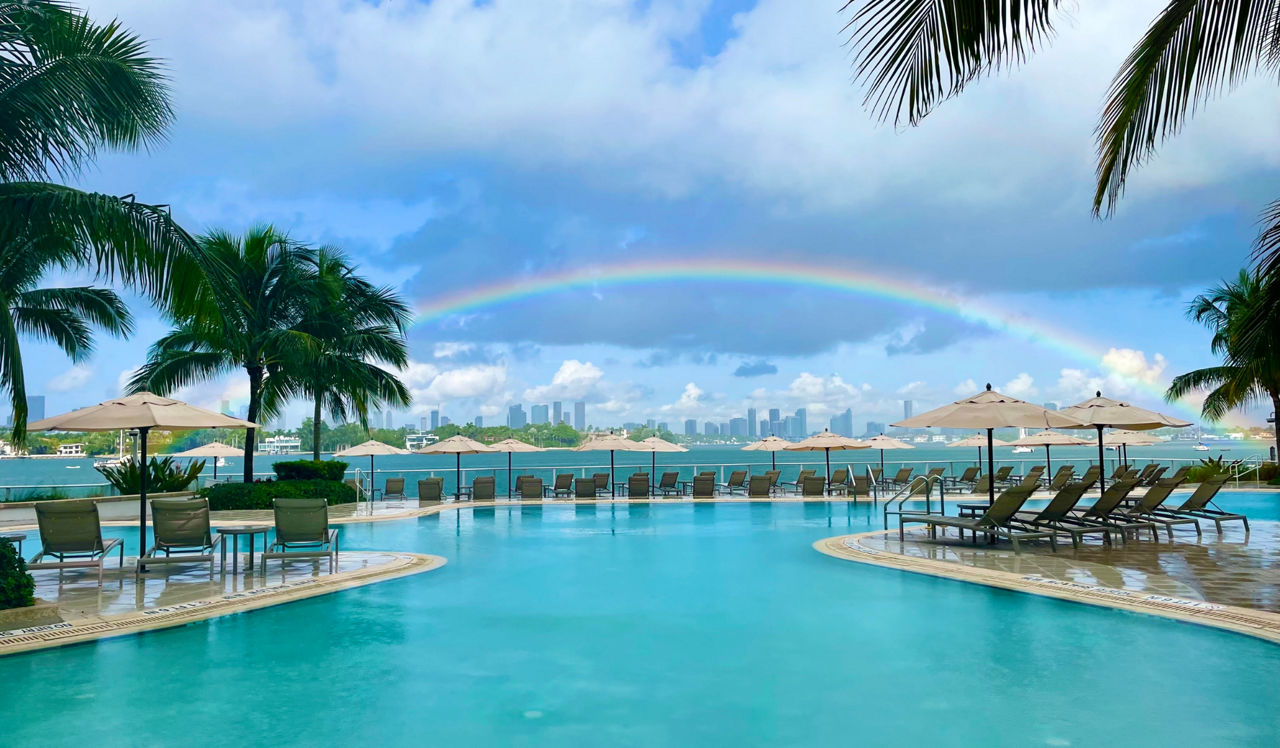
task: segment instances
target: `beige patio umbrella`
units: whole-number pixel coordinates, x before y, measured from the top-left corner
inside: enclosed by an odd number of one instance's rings
[[[213,467],[213,479],[217,479],[217,458],[226,457],[236,457],[243,456],[244,450],[218,441],[214,441],[188,450],[168,455],[172,457],[188,458],[209,457],[214,458]]]
[[[371,499],[377,482],[374,463],[374,457],[382,455],[403,455],[412,454],[407,450],[375,440],[369,440],[362,443],[334,453],[334,457],[357,457],[368,456],[370,463],[370,490],[369,495]]]
[[[826,463],[826,477],[830,481],[830,453],[832,449],[838,450],[869,449],[870,445],[866,442],[854,439],[830,432],[829,429],[786,447],[786,451],[824,451]]]
[[[1051,411],[1044,408],[992,390],[988,383],[985,391],[891,425],[904,428],[980,428],[986,430],[988,453],[988,475],[994,475],[993,447],[995,442],[993,433],[996,428],[1019,427],[1040,428],[1081,427],[1080,421],[1059,411]],[[989,502],[994,503],[994,479],[989,486]]]
[[[880,450],[880,463],[881,475],[884,471],[884,450],[914,449],[914,446],[898,439],[881,434],[871,438],[865,442],[870,448]]]
[[[769,436],[741,448],[745,451],[767,451],[771,453],[771,469],[776,470],[776,452],[784,450],[794,443],[776,436]]]
[[[976,447],[978,450],[978,462],[980,467],[982,460],[982,448],[989,443],[992,447],[1005,446],[1009,446],[1009,443],[1002,440],[993,438],[989,439],[984,434],[978,433],[952,443],[945,445],[949,448],[955,448]]]
[[[159,396],[149,392],[142,392],[36,421],[28,425],[28,431],[60,431],[83,432],[138,430],[140,450],[140,496],[139,559],[146,551],[146,504],[148,476],[147,441],[150,430],[154,428],[173,430],[212,428],[234,428],[238,429],[261,428],[258,424],[207,410],[176,400]],[[145,567],[139,564],[139,571],[145,571]]]
[[[543,448],[512,438],[508,438],[490,445],[495,451],[508,453],[508,499],[512,498],[512,454],[518,452],[522,453],[547,451]]]
[[[415,452],[419,454],[454,454],[456,458],[456,474],[455,499],[461,499],[461,488],[460,457],[464,454],[492,453],[498,451],[491,447],[468,437],[459,434],[421,448]]]
[[[1162,441],[1151,434],[1133,430],[1121,429],[1114,429],[1104,434],[1104,444],[1119,447],[1121,454],[1121,460],[1124,464],[1128,464],[1127,446],[1148,446],[1160,443]]]
[[[1141,431],[1165,427],[1182,428],[1193,424],[1176,418],[1135,406],[1130,403],[1103,397],[1098,390],[1095,397],[1062,409],[1057,412],[1067,414],[1079,421],[1081,425],[1067,428],[1096,428],[1100,474],[1099,481],[1100,489],[1105,491],[1104,448],[1104,428],[1115,427]]]
[[[638,442],[638,444],[643,446],[644,450],[651,452],[651,467],[650,480],[653,481],[653,476],[656,472],[656,454],[659,452],[668,453],[685,452],[689,451],[686,447],[668,441],[656,436],[651,436]]]
[[[601,435],[594,435],[588,438],[573,451],[608,451],[610,455],[610,488],[612,496],[616,496],[616,487],[614,479],[614,457],[616,451],[649,451],[639,447],[639,443],[612,433]]]
[[[1052,470],[1050,458],[1050,446],[1075,446],[1088,445],[1090,441],[1047,429],[1018,439],[1010,443],[1011,446],[1044,446],[1046,453],[1046,471],[1052,479]]]

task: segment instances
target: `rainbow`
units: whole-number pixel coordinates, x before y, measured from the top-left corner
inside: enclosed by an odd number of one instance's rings
[[[1059,353],[1092,369],[1100,366],[1108,347],[1076,333],[957,293],[898,278],[873,273],[788,262],[677,259],[605,265],[509,279],[487,286],[467,289],[436,297],[417,307],[414,326],[427,324],[513,302],[572,290],[673,282],[734,282],[799,287],[824,290],[907,305],[976,323]],[[1163,401],[1163,387],[1131,378],[1129,383],[1159,401]],[[1199,420],[1199,410],[1189,402],[1178,402],[1174,406],[1190,419]]]

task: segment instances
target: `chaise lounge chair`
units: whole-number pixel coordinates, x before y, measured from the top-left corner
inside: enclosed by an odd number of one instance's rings
[[[731,472],[729,479],[723,486],[729,495],[733,495],[736,492],[745,492],[748,474],[748,470],[736,470]]]
[[[896,488],[908,485],[912,480],[912,476],[914,472],[913,468],[905,467],[898,470],[894,476],[884,481],[887,486],[891,488]]]
[[[826,478],[815,475],[804,478],[801,487],[801,496],[807,498],[824,498],[826,495]]]
[[[1151,486],[1155,486],[1161,480],[1164,473],[1168,470],[1168,466],[1159,466],[1148,476],[1143,480],[1142,485],[1150,487]]]
[[[574,495],[574,475],[571,473],[560,473],[555,476],[552,492],[552,497],[561,497],[559,496],[569,497]]]
[[[544,487],[542,479],[534,476],[524,476],[523,482],[521,481],[518,496],[525,501],[541,501],[544,497]]]
[[[421,479],[417,481],[418,496],[419,502],[430,501],[442,502],[444,486],[444,478],[436,477],[431,478]]]
[[[1138,499],[1136,505],[1129,509],[1121,509],[1120,513],[1133,518],[1153,522],[1166,528],[1169,539],[1173,541],[1173,529],[1175,525],[1191,524],[1199,537],[1202,533],[1199,523],[1195,518],[1157,513],[1161,505],[1176,487],[1176,483],[1166,483],[1162,481],[1148,489],[1144,495]]]
[[[595,478],[578,478],[574,480],[574,498],[578,500],[597,498],[598,486]]]
[[[994,480],[997,486],[1010,482],[1013,468],[1012,466],[1002,466],[995,471]]]
[[[970,486],[977,481],[981,473],[981,468],[976,466],[970,466],[958,477],[952,476],[944,479],[945,483],[953,488],[957,488],[961,486]]]
[[[105,560],[112,550],[119,548],[119,564],[122,569],[124,558],[124,544],[119,538],[104,539],[101,534],[100,516],[97,504],[91,501],[73,502],[55,501],[35,503],[35,507],[42,549],[27,564],[29,570],[79,568],[98,568],[98,585],[101,587]],[[57,561],[43,561],[45,557],[56,557]]]
[[[1133,529],[1136,539],[1140,530],[1150,529],[1154,541],[1158,542],[1158,533],[1155,523],[1144,520],[1136,520],[1117,511],[1136,485],[1135,480],[1121,480],[1109,486],[1093,505],[1084,509],[1071,512],[1067,520],[1095,526],[1105,526],[1118,532],[1123,543],[1127,541],[1126,533]]]
[[[472,488],[470,494],[471,501],[494,501],[496,494],[496,479],[492,476],[479,476],[473,479]]]
[[[405,478],[390,478],[386,479],[382,493],[382,500],[403,500],[408,499],[404,492]]]
[[[1242,514],[1226,512],[1216,507],[1212,501],[1229,478],[1229,474],[1222,474],[1205,479],[1180,507],[1173,509],[1157,511],[1163,516],[1176,516],[1212,520],[1215,524],[1218,533],[1222,534],[1222,522],[1238,520],[1242,522],[1246,533],[1249,529],[1248,518]]]
[[[801,491],[804,479],[816,475],[816,470],[812,469],[802,469],[799,474],[796,481],[792,482],[783,482],[779,485],[786,486],[790,486],[797,494]]]
[[[153,531],[153,544],[139,560],[136,570],[140,574],[147,566],[172,563],[208,563],[210,576],[214,571],[215,551],[222,546],[223,538],[221,534],[214,536],[211,530],[208,500],[204,498],[184,499],[155,499],[150,502]],[[223,555],[225,564],[225,548]]]
[[[1090,465],[1086,470],[1079,482],[1084,485],[1086,491],[1090,490],[1097,483],[1101,473],[1101,469],[1096,465]]]
[[[715,486],[716,484],[714,474],[710,475],[696,475],[692,483],[692,497],[695,499],[710,499],[715,497]]]
[[[1067,483],[1041,511],[1018,511],[1012,519],[1012,523],[1032,529],[1066,534],[1070,536],[1073,548],[1078,547],[1081,539],[1088,534],[1101,533],[1104,543],[1110,543],[1110,528],[1103,525],[1084,524],[1071,518],[1071,513],[1086,492],[1083,483]]]
[[[265,576],[268,559],[279,559],[283,562],[292,559],[328,559],[330,573],[336,572],[339,548],[338,531],[328,527],[327,501],[322,498],[276,498],[274,502],[275,528],[275,540],[262,555],[261,571]]]
[[[1059,491],[1069,483],[1074,474],[1074,468],[1068,465],[1066,466],[1061,466],[1056,472],[1048,484],[1048,488],[1053,491]]]
[[[826,484],[826,490],[828,494],[833,494],[848,495],[850,486],[848,468],[839,468],[833,472],[831,477]]]
[[[771,496],[772,482],[770,476],[766,475],[751,475],[748,481],[747,498],[766,499]]]
[[[628,496],[632,498],[648,498],[650,494],[650,477],[648,473],[635,473],[628,477],[627,488]]]
[[[1052,549],[1056,551],[1055,533],[1051,531],[1025,530],[1011,524],[1011,520],[1031,495],[1031,491],[1022,485],[1004,490],[981,515],[972,518],[904,512],[899,515],[899,525],[900,541],[905,541],[905,526],[910,523],[923,524],[928,526],[931,538],[936,538],[936,528],[941,527],[954,527],[961,531],[961,538],[966,530],[974,533],[975,543],[978,533],[993,537],[1006,537],[1012,542],[1015,552],[1020,552],[1020,543],[1037,539],[1048,539]]]
[[[611,478],[610,473],[595,473],[592,477],[596,484],[596,491],[597,495],[611,492]]]
[[[676,471],[663,472],[660,482],[657,487],[658,493],[663,496],[674,495],[683,495],[683,491],[679,484],[679,473]]]

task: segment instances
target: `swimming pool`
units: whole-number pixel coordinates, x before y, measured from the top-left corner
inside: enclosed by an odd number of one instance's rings
[[[343,548],[412,550],[447,556],[450,565],[439,571],[171,630],[0,659],[5,738],[14,744],[167,743],[180,739],[275,744],[334,742],[459,745],[810,745],[822,743],[973,745],[1280,744],[1280,646],[1213,629],[833,560],[809,547],[819,538],[877,528],[879,511],[845,504],[692,504],[469,508],[415,520],[343,526]]]

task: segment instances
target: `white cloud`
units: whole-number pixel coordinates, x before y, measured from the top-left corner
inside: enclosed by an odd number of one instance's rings
[[[415,405],[415,412],[424,412],[433,408],[436,404],[463,399],[486,399],[503,396],[508,379],[508,371],[504,365],[477,365],[441,371],[424,387],[412,389]]]
[[[462,354],[471,352],[475,347],[473,344],[460,342],[437,342],[433,348],[433,356],[436,358],[451,358]]]
[[[399,374],[401,381],[410,389],[419,389],[427,387],[440,373],[439,368],[432,364],[414,360],[410,360],[404,369]]]
[[[971,378],[969,378],[958,384],[953,390],[954,394],[961,396],[968,396],[973,394],[980,389],[978,384]]]
[[[706,405],[702,399],[705,392],[693,382],[688,382],[685,386],[679,399],[674,403],[664,405],[659,408],[660,412],[672,414],[682,417],[698,417],[706,412]]]
[[[564,360],[553,376],[551,382],[547,385],[527,389],[523,395],[526,400],[538,402],[557,400],[601,400],[599,388],[604,378],[604,371],[590,362],[584,362],[574,359]]]
[[[897,394],[909,397],[915,397],[926,391],[926,385],[924,381],[912,381],[898,389]]]
[[[93,367],[87,364],[76,364],[61,374],[51,379],[45,386],[48,391],[56,393],[79,389],[90,381],[94,372]]]
[[[1164,356],[1156,352],[1149,362],[1144,352],[1139,350],[1110,348],[1102,358],[1102,367],[1112,373],[1147,384],[1159,384],[1164,381],[1163,374],[1168,365]]]
[[[1022,372],[1017,375],[1014,379],[1005,384],[1001,391],[1006,394],[1016,398],[1024,399],[1035,396],[1038,392],[1033,379],[1029,374]]]

